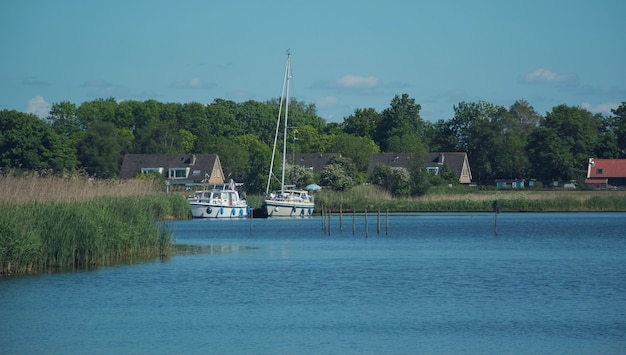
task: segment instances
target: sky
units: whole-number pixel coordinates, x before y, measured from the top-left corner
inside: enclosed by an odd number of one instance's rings
[[[185,103],[196,102],[208,104],[217,99],[264,102],[281,96],[287,51],[291,52],[292,79],[290,97],[316,105],[318,114],[328,122],[341,122],[358,109],[373,108],[380,112],[389,107],[394,96],[406,94],[422,107],[419,115],[427,121],[450,120],[458,103],[485,101],[508,108],[519,100],[525,100],[542,116],[561,103],[608,115],[626,99],[626,1],[532,0],[521,1],[482,0],[470,1],[336,0],[196,1],[124,0],[8,0],[0,1],[0,108],[46,116],[52,104],[68,101],[78,105],[98,98]]]

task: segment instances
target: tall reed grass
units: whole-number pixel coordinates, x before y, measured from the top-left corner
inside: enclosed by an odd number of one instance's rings
[[[154,222],[159,218],[166,215],[186,218],[189,212],[188,204],[179,195],[160,195],[115,197],[98,197],[88,201],[72,202],[32,202],[20,203],[0,202],[0,273],[5,274],[37,272],[50,269],[65,268],[79,269],[107,264],[117,261],[150,256],[168,256],[173,250],[173,240],[172,233],[164,228],[162,224]]]
[[[324,190],[315,193],[316,205],[338,211],[340,207],[346,210],[371,210],[378,209],[399,212],[489,212],[493,211],[493,202],[497,200],[503,212],[570,212],[593,211],[626,211],[626,191],[535,191],[531,190],[515,191],[479,191],[460,193],[445,193],[439,192],[415,198],[395,198],[388,193],[378,187],[370,185],[363,185],[344,192],[336,192]]]
[[[163,190],[156,181],[148,179],[114,180],[104,180],[92,179],[87,176],[75,174],[62,177],[56,176],[41,176],[36,173],[24,176],[17,176],[11,173],[0,174],[0,201],[20,202],[41,201],[81,201],[101,196],[127,196],[157,194]]]
[[[61,268],[81,269],[134,258],[170,255],[174,249],[173,234],[157,221],[168,216],[175,218],[189,218],[189,205],[180,195],[161,193],[151,181],[96,181],[85,178],[72,177],[68,178],[30,176],[21,178],[2,176],[0,182],[0,274],[28,273]]]

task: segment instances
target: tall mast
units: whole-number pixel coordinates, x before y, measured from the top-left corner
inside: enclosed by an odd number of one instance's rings
[[[290,58],[291,54],[288,50],[287,66],[286,75],[286,84],[285,107],[284,132],[283,139],[283,148],[282,163],[281,186],[281,195],[283,194],[284,190],[285,170],[287,149],[287,136],[288,122],[289,100],[289,90],[290,82],[292,77],[290,67]]]
[[[266,190],[266,194],[269,193],[271,183],[271,179],[273,175],[273,167],[274,163],[277,144],[278,135],[280,126],[283,104],[288,88],[288,81],[290,74],[290,52],[288,51],[287,65],[286,66],[281,94],[279,105],[279,111],[278,115],[274,141],[270,166],[267,183]],[[282,185],[284,185],[284,177],[281,183],[281,192],[282,190]],[[283,177],[284,175],[284,167],[283,169]],[[285,122],[285,127],[287,126]]]

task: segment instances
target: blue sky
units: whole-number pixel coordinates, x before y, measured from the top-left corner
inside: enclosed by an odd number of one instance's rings
[[[207,104],[218,98],[242,102],[249,100],[263,101],[280,96],[287,48],[292,52],[293,94],[298,100],[317,104],[318,114],[329,122],[341,122],[356,109],[373,107],[380,112],[388,107],[394,96],[406,93],[422,106],[421,117],[431,121],[453,118],[453,106],[461,102],[485,101],[508,107],[523,98],[543,115],[559,103],[608,114],[626,98],[626,1],[529,0],[525,1],[357,1],[325,0],[259,1],[157,1],[9,0],[0,2],[0,108],[46,115],[51,104],[69,100],[77,105],[94,99],[113,97],[119,100],[156,100],[162,102],[198,102]]]

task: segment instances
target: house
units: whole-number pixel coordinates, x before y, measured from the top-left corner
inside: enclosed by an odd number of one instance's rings
[[[585,182],[585,184],[598,188],[606,188],[610,186],[621,187],[626,187],[626,159],[600,159],[590,158],[588,162],[587,175]]]
[[[445,165],[457,174],[459,183],[464,184],[470,184],[472,179],[471,171],[466,152],[432,152],[427,155],[426,168],[429,173],[437,175],[442,167]],[[372,173],[377,164],[383,164],[392,167],[401,167],[409,169],[411,166],[411,161],[415,155],[411,153],[380,153],[372,155],[368,170],[368,177]]]
[[[131,179],[140,174],[145,174],[155,172],[162,174],[171,185],[181,185],[196,184],[204,182],[211,184],[223,184],[225,180],[219,157],[217,154],[127,154],[124,158],[119,175],[119,179]],[[208,177],[208,182],[204,179]]]
[[[336,153],[325,153],[321,154],[315,153],[297,153],[287,157],[287,163],[296,166],[300,166],[317,174],[321,173],[331,157],[340,155]]]

